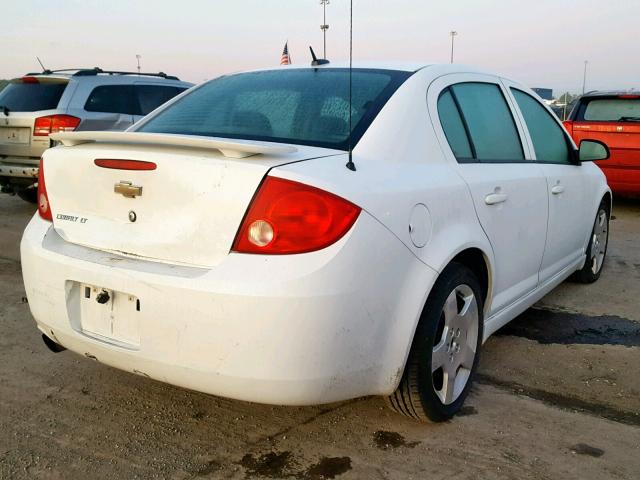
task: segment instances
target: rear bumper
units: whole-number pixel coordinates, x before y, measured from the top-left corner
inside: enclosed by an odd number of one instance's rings
[[[629,167],[620,166],[610,167],[604,164],[599,165],[605,174],[608,183],[614,194],[626,196],[640,196],[640,160],[637,166]]]
[[[4,158],[0,158],[0,177],[29,178],[37,179],[38,175],[39,159],[27,157],[22,158],[18,157],[6,157]]]
[[[40,330],[68,349],[117,368],[206,393],[261,403],[297,405],[326,403],[366,395],[392,393],[399,381],[424,300],[436,277],[436,272],[419,261],[396,237],[363,211],[352,231],[332,247],[310,254],[272,257],[232,254],[214,269],[195,269],[133,259],[68,244],[36,215],[26,229],[21,245],[23,275],[30,308]],[[131,294],[142,301],[139,316],[139,345],[129,348],[87,335],[70,298],[75,281]]]

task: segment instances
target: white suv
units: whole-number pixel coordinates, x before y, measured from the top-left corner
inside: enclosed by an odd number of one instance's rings
[[[31,73],[11,81],[0,93],[0,186],[4,192],[17,194],[26,200],[35,202],[36,194],[35,185],[39,159],[44,151],[51,146],[49,133],[83,130],[124,130],[162,104],[190,87],[190,83],[182,82],[176,77],[162,73],[146,74],[106,71],[96,68],[90,69],[45,71],[41,73]]]
[[[585,140],[578,151],[559,121],[530,89],[512,81],[467,67],[443,65],[353,69],[351,97],[349,69],[327,65],[314,68],[290,67],[225,76],[195,88],[172,101],[125,132],[80,132],[55,134],[64,145],[45,151],[40,171],[39,210],[27,227],[21,243],[23,275],[30,308],[45,341],[53,350],[68,349],[117,368],[200,391],[249,401],[295,405],[331,402],[367,395],[385,395],[394,409],[415,419],[443,420],[452,417],[466,397],[484,340],[572,274],[580,281],[594,282],[600,274],[606,252],[611,194],[601,170],[592,162],[609,156],[604,144]]]

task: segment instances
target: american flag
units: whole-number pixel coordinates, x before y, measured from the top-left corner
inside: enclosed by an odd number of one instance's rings
[[[289,54],[288,47],[288,42],[286,42],[283,51],[281,58],[280,65],[287,65],[291,64],[291,58]]]

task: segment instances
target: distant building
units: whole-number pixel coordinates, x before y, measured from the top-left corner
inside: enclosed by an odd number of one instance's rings
[[[538,94],[543,100],[553,100],[553,90],[548,88],[533,88],[532,90]]]

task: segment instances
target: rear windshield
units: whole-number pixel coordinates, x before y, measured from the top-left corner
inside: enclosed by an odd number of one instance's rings
[[[576,119],[579,121],[619,122],[632,121],[640,121],[640,98],[624,98],[615,97],[611,98],[585,99],[581,105]]]
[[[0,108],[5,107],[10,111],[23,112],[30,112],[43,110],[56,109],[60,99],[68,83],[25,83],[18,81],[8,84],[0,93]]]
[[[354,69],[352,85],[352,132],[349,131],[349,70],[337,68],[320,68],[316,69],[288,69],[238,74],[219,78],[198,88],[154,117],[137,130],[145,132],[183,134],[288,143],[326,147],[347,150],[350,132],[354,146],[394,92],[412,74],[408,72],[371,69]]]

